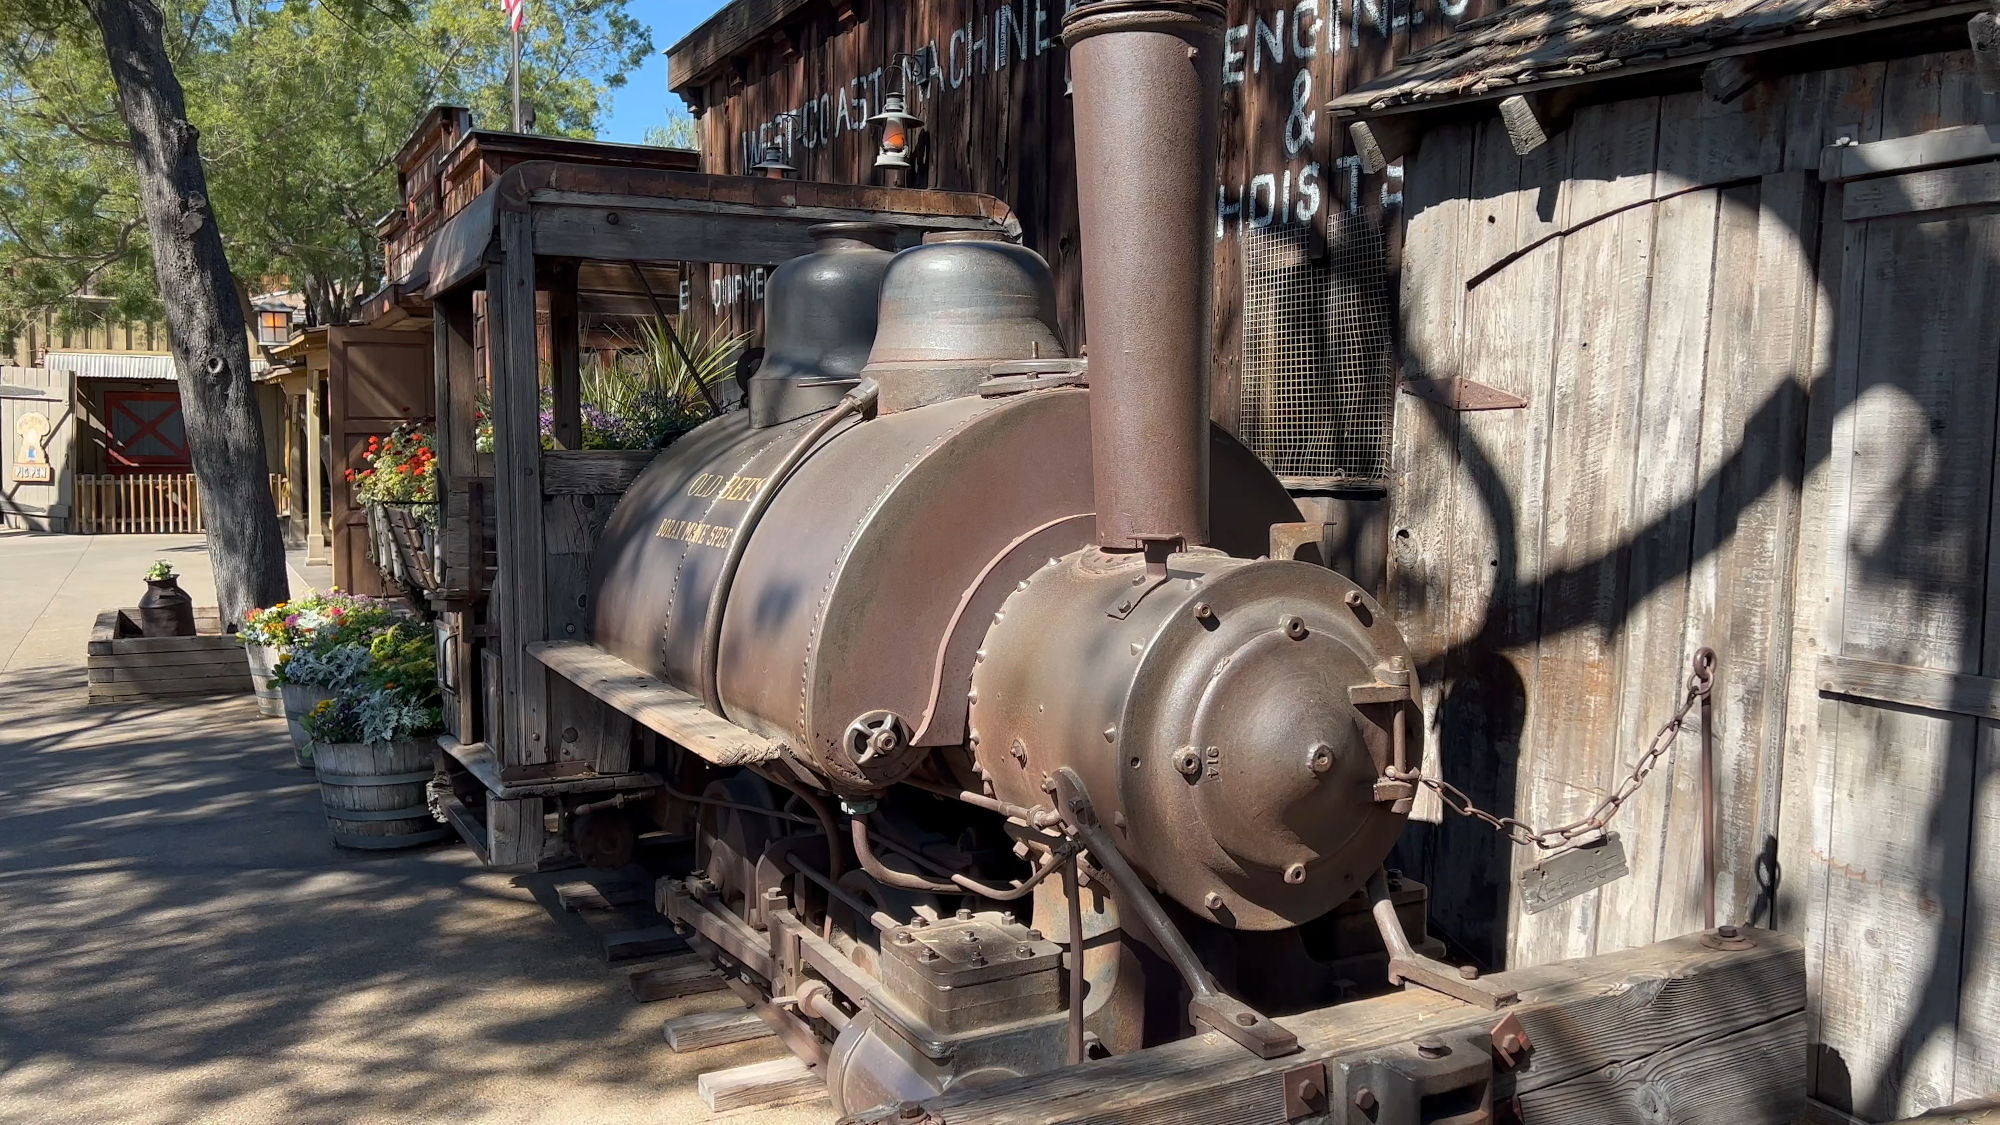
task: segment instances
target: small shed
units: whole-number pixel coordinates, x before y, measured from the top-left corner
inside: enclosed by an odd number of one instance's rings
[[[1722,654],[1715,696],[1723,919],[1773,924],[1807,943],[1814,1096],[1875,1121],[2000,1089],[2000,851],[2000,557],[1994,471],[2000,444],[2000,98],[1981,82],[1966,19],[1986,6],[1902,0],[1660,0],[1642,5],[1531,0],[1483,19],[1329,105],[1374,160],[1404,165],[1401,394],[1390,489],[1390,600],[1424,661],[1427,761],[1483,808],[1541,825],[1580,816],[1613,791],[1679,700],[1690,656],[1705,644]],[[1509,892],[1529,856],[1478,823],[1453,817],[1410,842],[1405,861],[1433,886],[1437,928],[1496,961],[1538,963],[1641,944],[1697,925],[1701,805],[1691,737],[1618,817],[1631,876],[1532,915]]]

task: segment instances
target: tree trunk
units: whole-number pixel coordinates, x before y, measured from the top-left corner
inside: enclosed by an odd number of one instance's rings
[[[244,316],[208,201],[195,130],[187,120],[183,92],[164,48],[162,13],[152,0],[88,0],[101,33],[137,165],[139,190],[179,381],[186,434],[200,494],[221,615],[234,624],[249,610],[286,599],[288,584],[282,536],[268,484],[266,450],[250,367]]]

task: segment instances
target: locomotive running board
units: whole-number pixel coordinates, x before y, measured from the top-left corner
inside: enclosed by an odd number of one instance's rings
[[[524,648],[531,657],[596,699],[716,766],[740,766],[776,760],[782,752],[781,744],[737,725],[709,711],[698,697],[665,683],[624,660],[593,645],[575,640],[530,643]]]

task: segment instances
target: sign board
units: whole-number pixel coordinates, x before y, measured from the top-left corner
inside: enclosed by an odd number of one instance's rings
[[[53,483],[53,471],[45,447],[46,437],[53,429],[47,417],[39,412],[24,413],[17,421],[15,428],[21,440],[20,452],[12,469],[11,480],[21,483]]]

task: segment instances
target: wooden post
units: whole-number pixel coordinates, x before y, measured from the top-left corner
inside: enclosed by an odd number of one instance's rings
[[[474,590],[481,560],[471,557],[480,538],[470,526],[470,520],[484,516],[471,510],[470,479],[477,475],[477,428],[475,415],[478,393],[472,297],[468,292],[439,295],[433,308],[435,442],[441,491],[441,514],[445,517],[442,584],[449,590]]]
[[[580,354],[580,322],[578,306],[578,276],[575,262],[562,262],[552,271],[550,303],[550,323],[552,347],[553,436],[560,447],[571,450],[581,449]]]
[[[499,635],[494,642],[500,662],[500,723],[488,736],[502,770],[545,762],[551,757],[546,726],[547,686],[544,668],[526,654],[525,645],[546,639],[545,569],[538,371],[535,323],[535,263],[529,215],[507,211],[498,218],[498,260],[488,269],[487,323],[496,465],[495,484],[500,580],[493,603]],[[542,854],[541,800],[505,801],[488,797],[489,862],[498,868],[533,864]]]
[[[322,412],[324,370],[315,370],[308,359],[306,410],[307,563],[324,565],[328,560],[327,544],[324,538],[326,508],[322,451],[323,447]]]

